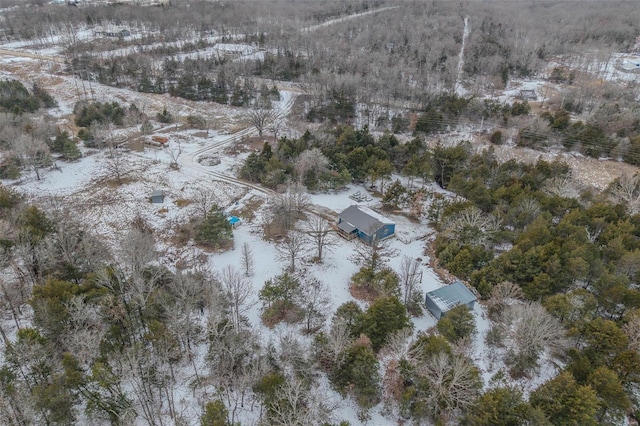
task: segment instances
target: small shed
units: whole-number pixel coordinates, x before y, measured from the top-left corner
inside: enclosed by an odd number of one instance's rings
[[[231,224],[233,228],[235,228],[240,225],[241,221],[241,219],[235,216],[229,216],[227,219],[230,224]]]
[[[338,217],[337,228],[339,234],[348,239],[352,239],[357,237],[369,244],[376,240],[381,240],[393,236],[395,232],[395,223],[365,206],[359,205],[352,205],[342,212]]]
[[[131,34],[130,30],[125,28],[106,28],[98,27],[93,30],[94,35],[99,36],[115,38],[124,38],[130,36]]]
[[[465,305],[472,310],[477,299],[473,292],[460,281],[457,281],[452,284],[427,293],[426,292],[425,302],[426,306],[436,319],[438,320],[447,312],[459,305]]]
[[[157,189],[152,192],[150,196],[151,203],[163,203],[164,201],[165,194],[164,190]]]
[[[214,53],[219,59],[233,57],[237,57],[246,56],[252,54],[254,50],[252,46],[244,44],[221,43],[217,43],[213,48]]]
[[[537,95],[535,91],[536,90],[527,89],[523,89],[525,90],[520,90],[519,94],[519,98],[523,100],[527,100],[536,101],[537,99]]]

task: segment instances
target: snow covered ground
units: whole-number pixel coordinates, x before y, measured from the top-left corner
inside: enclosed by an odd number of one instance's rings
[[[257,296],[265,281],[281,273],[286,264],[276,256],[275,245],[262,239],[261,213],[272,192],[235,181],[234,175],[247,153],[229,154],[226,148],[254,132],[245,119],[241,109],[183,100],[166,96],[143,94],[93,83],[89,90],[94,98],[103,101],[115,100],[128,106],[134,104],[151,116],[168,105],[174,115],[183,118],[190,114],[203,115],[217,124],[210,131],[186,130],[174,125],[153,130],[169,138],[169,146],[165,148],[147,148],[142,152],[131,151],[120,153],[124,172],[120,183],[110,171],[109,164],[113,159],[107,150],[100,151],[83,149],[84,156],[76,162],[57,161],[57,168],[46,172],[41,181],[27,175],[18,181],[1,181],[25,195],[32,201],[51,209],[71,209],[76,218],[114,247],[123,236],[129,223],[137,216],[143,217],[155,231],[161,256],[159,261],[174,270],[179,263],[190,265],[204,258],[204,268],[220,272],[225,266],[240,264],[240,247],[246,242],[252,248],[256,261],[254,274],[251,279],[254,291],[254,304],[247,316],[265,346],[292,332],[308,345],[311,338],[301,334],[299,325],[278,325],[271,330],[262,324]],[[179,246],[171,242],[176,230],[196,214],[194,204],[189,204],[196,194],[205,190],[214,191],[220,203],[229,210],[241,209],[262,199],[263,206],[256,209],[254,220],[245,220],[234,232],[235,249],[217,254],[204,252],[191,243]],[[389,266],[398,270],[403,256],[420,260],[421,294],[445,285],[429,266],[429,258],[424,254],[426,237],[433,232],[424,221],[416,224],[402,215],[386,215],[396,223],[396,237],[387,241],[393,254],[388,260]],[[345,302],[353,300],[348,287],[350,277],[359,269],[354,259],[357,242],[339,239],[336,247],[326,255],[323,263],[303,263],[306,273],[323,281],[331,291],[332,311]],[[51,73],[45,65],[38,68],[43,79],[52,83],[50,87],[61,106],[51,112],[62,122],[67,119],[81,93],[77,82],[70,77]],[[334,414],[336,421],[347,420],[354,426],[395,424],[398,420],[392,415],[384,416],[382,406],[375,407],[369,420],[358,420],[358,410],[350,400],[344,400],[332,390],[326,380],[321,380],[320,390],[339,403]],[[368,193],[362,185],[350,185],[337,193],[310,195],[311,203],[337,213],[355,203],[349,196],[357,192]],[[483,372],[483,379],[487,385],[494,372],[488,364],[484,336],[489,325],[479,304],[473,312],[478,326],[474,357]],[[184,412],[198,413],[199,403],[191,395],[185,378],[184,387],[180,387],[176,398]],[[282,89],[282,100],[273,105],[284,117],[288,114],[296,94]],[[437,322],[427,312],[423,317],[413,319],[414,335],[432,328]],[[147,198],[154,189],[164,189],[167,195],[163,204],[151,204]],[[254,424],[259,413],[247,407],[241,415],[243,424]],[[178,169],[170,167],[171,153],[178,145],[182,151]],[[205,155],[219,157],[220,164],[206,167],[197,161]],[[39,64],[37,58],[19,58],[19,65],[31,70]],[[375,209],[379,207],[379,200],[372,196],[362,204]],[[199,362],[204,364],[204,348],[200,348]],[[9,78],[13,72],[4,71],[0,77]],[[124,130],[138,136],[136,127]]]
[[[171,245],[170,238],[181,223],[186,223],[194,213],[194,205],[182,205],[178,200],[192,199],[196,193],[206,188],[213,189],[223,205],[237,210],[250,200],[267,198],[264,192],[221,181],[209,173],[226,173],[237,168],[244,155],[237,157],[224,154],[225,141],[233,140],[234,136],[212,131],[205,137],[201,131],[165,129],[170,140],[168,148],[147,148],[142,152],[123,152],[126,163],[122,184],[115,184],[107,166],[110,160],[108,152],[83,149],[84,156],[76,162],[57,162],[58,169],[47,171],[39,182],[34,176],[26,176],[18,181],[1,181],[27,196],[31,201],[41,203],[49,209],[73,209],[76,213],[76,217],[114,246],[123,236],[129,222],[139,214],[154,228],[160,240],[161,261],[173,270],[178,262],[189,262],[204,253],[193,245],[178,248]],[[234,231],[235,249],[221,254],[208,254],[206,264],[209,269],[219,271],[228,265],[239,265],[240,248],[245,241],[251,246],[256,258],[255,272],[252,278],[256,298],[265,281],[282,272],[285,264],[277,258],[274,244],[262,240],[259,210],[255,219],[244,223]],[[356,242],[339,239],[336,248],[328,253],[323,263],[304,263],[307,273],[320,279],[330,288],[333,310],[345,302],[353,300],[348,287],[350,277],[359,269],[354,260]],[[389,245],[394,254],[388,265],[397,270],[403,256],[421,258],[422,292],[438,288],[442,283],[428,265],[428,259],[424,254],[424,236],[431,232],[425,223],[415,224],[401,216],[390,216],[396,223],[398,237],[389,240]],[[309,195],[313,204],[338,212],[355,203],[349,196],[356,192],[366,192],[362,186],[351,185],[338,193]],[[248,314],[248,319],[265,344],[278,340],[283,333],[298,332],[299,326],[280,325],[271,330],[260,322],[260,306],[256,303]],[[357,410],[351,402],[343,401],[335,414],[337,419],[348,419],[352,425],[366,424],[357,419]],[[206,167],[194,161],[187,161],[206,150],[207,146],[218,146],[210,154],[218,155],[222,160],[219,165]],[[182,151],[183,165],[177,170],[170,167],[171,157],[168,149],[179,141]],[[435,321],[429,314],[414,321],[415,332],[423,331],[435,325]],[[165,189],[167,196],[163,204],[150,204],[148,197],[153,189]],[[392,420],[383,418],[375,409],[368,424],[390,424]],[[379,201],[371,196],[367,205],[375,208]],[[289,105],[290,95],[284,93],[282,105]],[[342,399],[325,384],[328,392],[337,400]],[[256,417],[256,413],[246,412],[246,420]],[[193,402],[185,399],[184,403],[188,406]],[[121,90],[113,89],[111,96]]]
[[[82,221],[114,245],[123,235],[124,225],[137,215],[144,217],[155,229],[160,238],[161,261],[173,270],[179,261],[186,262],[202,255],[202,251],[191,244],[178,249],[167,242],[174,229],[194,214],[193,206],[180,206],[174,202],[180,199],[188,199],[205,187],[212,188],[229,208],[239,209],[248,201],[267,197],[263,193],[214,180],[199,168],[183,166],[178,171],[169,167],[170,157],[165,149],[150,148],[141,153],[127,153],[132,181],[114,188],[101,183],[106,179],[104,164],[108,159],[105,152],[85,152],[86,156],[74,163],[57,162],[60,170],[49,171],[40,182],[29,177],[19,182],[3,181],[37,202],[42,202],[50,207],[77,209]],[[257,296],[265,281],[281,273],[286,265],[276,255],[275,245],[262,239],[259,211],[257,216],[252,222],[245,222],[234,231],[235,249],[223,253],[207,255],[206,268],[218,272],[228,265],[235,266],[240,264],[240,248],[246,241],[252,249],[255,257],[255,270],[251,280],[254,290],[254,304],[247,316],[253,328],[261,338],[263,345],[276,342],[288,333],[294,333],[309,345],[312,339],[299,333],[301,326],[278,325],[271,330],[262,324]],[[354,261],[356,241],[338,240],[337,246],[327,254],[323,263],[304,262],[305,273],[323,281],[330,289],[333,310],[345,302],[353,300],[348,287],[350,277],[359,269]],[[388,216],[397,223],[398,238],[387,240],[394,256],[389,259],[389,266],[398,270],[402,257],[421,258],[421,293],[432,290],[444,285],[428,265],[428,258],[424,254],[424,236],[432,231],[424,223],[416,224],[401,216]],[[373,410],[368,421],[359,421],[357,407],[349,400],[344,400],[324,381],[320,390],[339,403],[334,413],[336,420],[347,419],[352,425],[393,424],[395,419],[383,417],[380,406]],[[349,196],[356,192],[365,192],[362,186],[350,185],[345,190],[336,193],[310,195],[311,203],[339,212],[355,202]],[[203,141],[185,131],[182,144],[186,156],[201,149]],[[413,320],[415,334],[435,326],[435,319],[428,314]],[[168,195],[163,204],[150,204],[147,199],[151,191],[157,188],[165,189]],[[240,414],[244,424],[253,424],[259,413],[248,408]],[[480,329],[479,336],[484,334],[483,310],[479,306],[474,313]],[[195,401],[183,396],[184,410],[196,412]],[[227,157],[225,162],[211,168],[225,170],[233,165],[233,158]],[[229,136],[212,134],[206,143],[222,141]],[[482,368],[483,348],[480,344],[477,360]],[[375,207],[378,201],[373,197],[367,205]]]

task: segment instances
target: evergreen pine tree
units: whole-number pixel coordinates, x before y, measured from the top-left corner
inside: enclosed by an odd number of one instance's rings
[[[468,308],[464,305],[460,305],[450,310],[438,321],[437,326],[439,332],[446,338],[453,343],[463,338],[468,337],[475,333],[476,329],[474,317]]]
[[[229,426],[230,424],[228,421],[228,412],[223,402],[219,400],[209,401],[205,406],[205,410],[203,414],[200,418],[200,426]]]
[[[533,407],[540,408],[553,425],[572,425],[579,426],[596,425],[597,423],[595,416],[599,406],[599,402],[595,391],[589,386],[580,386],[569,372],[564,372],[542,385],[531,394],[530,402]]]
[[[232,225],[230,224],[222,210],[219,206],[214,205],[210,210],[203,222],[198,228],[195,239],[198,243],[207,245],[216,248],[222,247],[228,243],[233,241]]]
[[[359,339],[353,346],[345,350],[344,359],[342,363],[333,373],[331,377],[332,382],[339,392],[343,394],[351,393],[360,407],[367,409],[372,407],[378,403],[380,398],[380,378],[378,370],[378,361],[367,338]]]
[[[374,351],[378,351],[385,343],[388,336],[393,333],[410,325],[406,310],[403,304],[394,296],[390,297],[381,297],[374,301],[363,315],[361,321],[363,333],[367,335],[371,340],[372,347]]]

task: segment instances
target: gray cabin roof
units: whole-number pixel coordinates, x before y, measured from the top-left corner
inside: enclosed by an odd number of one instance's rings
[[[164,195],[164,190],[159,189],[155,189],[151,194],[151,197],[155,197],[162,196],[162,198],[165,194]]]
[[[352,225],[349,223],[345,221],[341,222],[337,225],[343,232],[350,233],[356,230],[356,228]]]
[[[377,231],[386,224],[393,224],[393,222],[370,209],[364,206],[352,205],[345,210],[339,215],[341,222],[345,222],[355,229],[356,229],[368,235]],[[351,232],[346,229],[341,227],[344,231]],[[342,223],[338,225],[339,227]]]
[[[427,296],[440,308],[441,312],[446,312],[458,305],[465,305],[471,302],[475,302],[477,298],[461,281],[457,281],[452,284],[427,293]]]

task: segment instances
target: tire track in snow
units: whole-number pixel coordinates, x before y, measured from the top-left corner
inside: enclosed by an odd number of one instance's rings
[[[211,144],[192,153],[181,162],[181,166],[189,167],[198,171],[212,178],[217,181],[226,183],[252,190],[264,195],[268,198],[277,196],[279,193],[271,189],[266,188],[258,184],[245,181],[229,175],[211,170],[200,164],[199,160],[205,153],[218,153],[223,148],[238,141],[242,137],[255,135],[258,131],[253,127],[248,127],[239,131],[220,141]],[[320,206],[310,205],[305,209],[310,213],[330,221],[334,219],[331,214],[325,211]],[[292,93],[280,109],[280,116],[287,116],[298,94]]]

